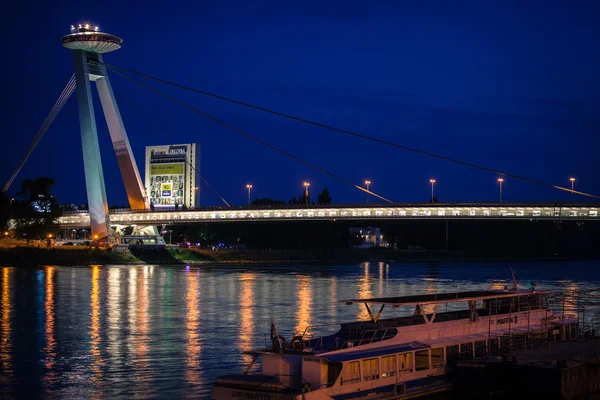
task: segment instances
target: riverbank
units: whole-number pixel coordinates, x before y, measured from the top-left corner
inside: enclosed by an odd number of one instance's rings
[[[206,250],[173,248],[135,249],[123,252],[85,247],[55,247],[51,248],[14,247],[10,248],[0,248],[0,265],[85,265],[104,264],[123,265],[156,264],[322,264],[372,262],[433,261],[525,261],[538,260],[543,261],[576,260],[585,258],[537,257],[505,257],[491,256],[487,257],[471,256],[463,252],[442,251],[398,250],[380,248],[370,249],[332,249],[310,250]]]

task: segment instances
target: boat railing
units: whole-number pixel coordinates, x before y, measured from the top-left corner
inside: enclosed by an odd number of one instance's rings
[[[372,329],[363,331],[360,338],[352,340],[339,337],[335,339],[334,344],[334,349],[338,350],[346,348],[359,346],[363,345],[382,341],[394,337],[398,331],[394,328],[388,328]]]

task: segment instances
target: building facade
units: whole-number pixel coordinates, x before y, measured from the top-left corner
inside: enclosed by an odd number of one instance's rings
[[[200,144],[184,144],[146,147],[145,178],[145,191],[152,209],[187,209],[199,206],[200,191],[198,178],[200,171]]]

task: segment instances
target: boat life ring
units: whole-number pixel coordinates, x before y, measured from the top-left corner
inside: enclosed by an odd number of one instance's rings
[[[301,336],[294,336],[291,340],[290,345],[293,350],[298,353],[301,353],[304,349],[304,344],[303,337]]]
[[[286,340],[284,336],[280,335],[277,335],[272,337],[272,344],[274,349],[278,351],[281,351],[285,349],[286,345]]]

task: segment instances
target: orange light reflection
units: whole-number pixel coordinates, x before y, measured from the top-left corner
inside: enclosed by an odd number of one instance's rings
[[[92,364],[91,368],[96,379],[100,379],[102,375],[101,367],[103,364],[99,347],[100,343],[100,321],[99,323],[100,312],[99,291],[100,293],[99,282],[100,268],[97,264],[92,267],[92,274],[91,307],[91,318],[90,341],[92,360]]]
[[[12,268],[2,268],[2,289],[1,302],[2,310],[0,322],[0,330],[1,334],[0,341],[0,364],[2,368],[2,373],[6,375],[12,375],[11,350],[11,343],[10,339],[11,335],[11,326],[10,319],[12,308],[10,294],[10,276],[12,273]]]
[[[240,298],[240,336],[238,342],[237,341],[240,352],[251,350],[254,331],[253,311],[254,301],[254,286],[256,277],[256,273],[250,272],[244,272],[240,278],[241,283]],[[245,358],[251,359],[251,356],[245,356]]]
[[[54,295],[54,278],[55,268],[50,266],[46,268],[45,299],[45,303],[44,307],[45,311],[45,329],[46,345],[43,351],[46,355],[45,366],[48,371],[48,378],[50,378],[54,375],[52,371],[55,362],[56,354],[55,324]]]
[[[188,382],[194,385],[200,385],[202,381],[200,373],[201,369],[200,352],[201,354],[201,339],[198,332],[200,325],[199,293],[199,286],[200,272],[199,270],[194,273],[187,273],[187,281],[188,285],[186,299],[187,315],[186,319],[187,341],[187,356],[186,361],[187,367],[185,375]]]
[[[370,265],[368,262],[363,264],[364,269],[364,273],[362,277],[358,278],[359,283],[358,294],[358,298],[373,298],[372,293],[371,286],[369,268],[370,270]],[[364,304],[359,304],[357,316],[358,320],[371,320]]]
[[[298,301],[296,318],[297,322],[295,331],[297,335],[302,335],[311,324],[312,295],[310,277],[302,275],[298,275]]]

